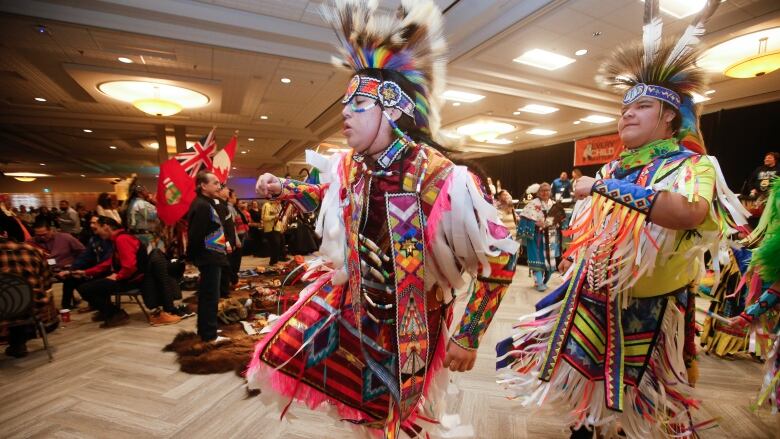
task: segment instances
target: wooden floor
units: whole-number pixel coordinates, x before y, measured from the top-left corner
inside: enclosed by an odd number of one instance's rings
[[[276,408],[265,406],[261,398],[247,398],[242,379],[231,373],[201,376],[180,373],[172,354],[160,351],[180,329],[194,330],[195,318],[188,319],[177,325],[162,327],[149,327],[137,307],[130,305],[131,325],[106,330],[100,329],[85,314],[73,316],[73,321],[51,335],[55,359],[49,364],[39,339],[29,343],[30,355],[23,359],[11,359],[0,354],[0,438],[265,438],[307,439],[364,437],[343,423],[332,421],[323,414],[296,407],[280,422]],[[531,289],[525,267],[519,269],[515,281],[482,344],[475,370],[452,378],[460,390],[448,396],[450,412],[458,412],[464,422],[472,425],[478,438],[567,438],[567,430],[558,423],[555,414],[531,412],[504,398],[494,379],[494,343],[509,332],[513,319],[532,308],[532,304],[544,294]],[[765,411],[755,415],[748,407],[759,386],[761,365],[748,361],[728,361],[702,356],[699,395],[704,400],[700,416],[720,418],[720,427],[703,433],[703,438],[771,438],[779,429],[778,418]],[[245,258],[245,266],[254,265],[258,261]],[[555,278],[550,285],[561,282]]]

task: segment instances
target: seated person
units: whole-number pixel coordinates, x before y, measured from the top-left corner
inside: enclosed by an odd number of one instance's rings
[[[92,232],[85,251],[81,253],[74,263],[70,266],[70,270],[65,270],[57,273],[57,277],[63,280],[63,289],[61,305],[62,309],[72,309],[78,305],[73,296],[74,289],[85,282],[86,278],[73,276],[73,270],[83,270],[96,265],[110,258],[113,252],[113,242],[109,239],[104,239],[97,235],[98,219],[98,215],[91,215],[89,219],[89,226]]]
[[[53,297],[50,290],[51,284],[51,274],[44,255],[41,250],[29,244],[22,242],[24,235],[19,225],[15,220],[0,212],[0,272],[15,274],[24,278],[31,286],[33,290],[33,310],[44,325],[48,333],[58,326],[59,320]],[[26,341],[36,337],[36,328],[32,325],[8,326],[9,322],[0,322],[0,327],[8,327],[8,346],[5,351],[5,355],[20,358],[27,355]]]
[[[113,218],[100,216],[97,221],[96,234],[103,239],[111,239],[114,249],[111,257],[86,270],[78,270],[71,272],[76,276],[87,276],[93,278],[108,274],[105,278],[91,280],[80,285],[77,289],[82,297],[98,310],[93,321],[104,321],[100,327],[107,328],[121,325],[129,322],[129,317],[125,311],[112,304],[112,295],[140,287],[144,277],[144,270],[139,268],[147,266],[147,255],[146,250],[138,238],[130,234]]]
[[[29,242],[45,251],[48,264],[53,270],[58,271],[68,268],[85,249],[84,245],[76,238],[70,234],[53,230],[49,222],[44,219],[37,219],[33,227],[34,231],[33,241]]]

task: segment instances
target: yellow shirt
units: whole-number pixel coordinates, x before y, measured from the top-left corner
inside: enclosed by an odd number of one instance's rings
[[[688,250],[701,242],[702,238],[693,232],[681,230],[675,233],[673,254],[658,254],[653,273],[649,276],[645,275],[638,279],[633,288],[632,293],[633,297],[651,297],[666,294],[681,288],[689,284],[694,280],[699,269],[699,258],[692,259],[686,254]],[[692,190],[695,195],[704,199],[711,205],[714,196],[716,173],[713,165],[707,157],[702,157],[692,167]],[[709,212],[704,222],[695,229],[699,232],[717,230],[718,224]],[[683,187],[676,188],[670,186],[669,190],[686,196],[688,190]]]
[[[281,209],[279,204],[275,202],[267,202],[263,204],[262,210],[262,214],[263,228],[264,232],[279,231],[281,230],[281,225],[278,220],[277,222]]]

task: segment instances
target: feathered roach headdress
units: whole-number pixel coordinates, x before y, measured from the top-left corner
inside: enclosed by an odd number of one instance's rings
[[[708,0],[705,6],[696,16],[678,40],[662,38],[663,25],[659,11],[659,0],[645,0],[643,35],[642,42],[618,48],[608,60],[600,68],[598,82],[625,92],[622,104],[627,105],[643,97],[650,97],[666,103],[678,110],[682,119],[681,128],[675,137],[685,147],[699,153],[705,153],[704,143],[698,128],[699,110],[693,101],[692,93],[702,93],[705,83],[705,76],[701,69],[696,66],[696,62],[701,54],[701,50],[698,46],[700,36],[704,34],[704,25],[716,10],[722,0]]]
[[[323,8],[323,14],[335,29],[339,39],[341,58],[334,58],[334,64],[355,70],[356,74],[351,81],[343,101],[346,105],[356,94],[376,99],[384,108],[395,107],[414,119],[417,127],[435,137],[440,125],[439,98],[444,86],[446,43],[442,35],[442,13],[432,0],[402,0],[397,15],[377,14],[377,0],[335,0],[333,9]],[[400,74],[410,82],[414,89],[414,97],[405,93],[397,83],[359,75],[363,69],[391,70]]]

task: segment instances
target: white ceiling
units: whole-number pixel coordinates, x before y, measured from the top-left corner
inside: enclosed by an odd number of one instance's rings
[[[236,175],[251,176],[262,170],[281,170],[287,163],[300,161],[304,149],[324,140],[339,142],[341,96],[349,75],[330,66],[335,36],[318,15],[323,0],[79,0],[28,0],[24,2],[0,1],[0,154],[0,169],[7,171],[42,171],[63,175],[116,176],[136,172],[154,176],[159,153],[142,146],[167,135],[195,140],[216,126],[219,143],[224,145],[235,130],[240,132]],[[450,45],[449,88],[486,95],[481,102],[443,108],[444,127],[452,129],[466,122],[489,118],[513,123],[518,129],[506,137],[515,143],[500,146],[467,142],[454,145],[466,157],[497,154],[554,143],[612,130],[614,126],[572,122],[589,114],[617,115],[617,96],[599,88],[594,80],[597,65],[617,44],[639,38],[643,4],[638,0],[437,0],[445,12],[447,38]],[[165,118],[148,117],[128,104],[104,98],[93,86],[107,78],[161,78],[206,91],[212,100],[211,105]],[[780,25],[780,3],[775,0],[726,0],[708,25],[707,45],[751,31]],[[716,91],[704,107],[708,111],[780,99],[780,72],[754,79],[737,80],[715,75],[711,87]],[[539,48],[576,58],[577,62],[551,73],[511,61],[530,48]],[[561,110],[550,115],[512,114],[517,108],[530,103],[553,105]],[[688,21],[665,16],[666,35],[681,31]],[[556,136],[541,138],[525,133],[534,127],[557,130]],[[400,0],[380,2],[389,12]],[[133,64],[118,63],[119,56],[131,57]],[[574,57],[574,50],[588,49],[586,56]],[[283,76],[294,80],[288,86],[279,81]],[[34,97],[46,97],[47,103],[35,103]],[[46,33],[37,32],[37,25],[46,25]]]

